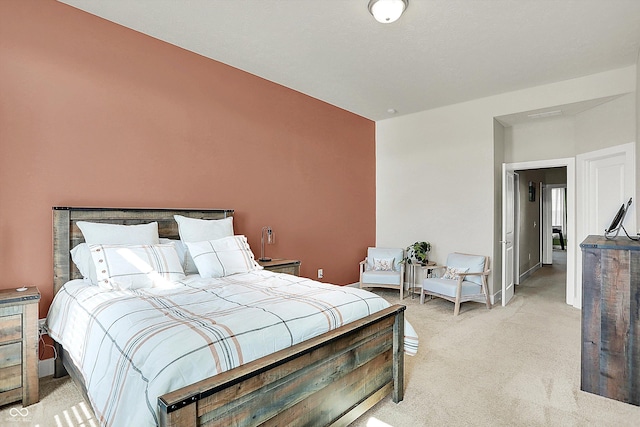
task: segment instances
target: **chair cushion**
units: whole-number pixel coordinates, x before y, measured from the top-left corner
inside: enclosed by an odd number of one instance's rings
[[[401,277],[400,272],[396,271],[380,271],[370,270],[362,273],[362,284],[383,284],[400,285],[401,281]]]
[[[448,267],[461,268],[468,268],[467,273],[483,272],[485,268],[485,256],[469,255],[454,253],[448,254],[446,266]],[[478,275],[479,276],[467,276],[465,280],[481,285],[482,283],[482,276]]]
[[[435,278],[428,278],[423,280],[422,286],[423,290],[455,298],[456,294],[458,280]],[[462,289],[461,296],[474,295],[482,294],[482,290],[481,286],[467,280],[462,281]]]
[[[398,271],[401,269],[400,264],[404,257],[404,250],[401,248],[381,248],[369,247],[367,253],[367,266],[366,270],[374,270],[375,266],[375,260],[393,259],[393,270]]]

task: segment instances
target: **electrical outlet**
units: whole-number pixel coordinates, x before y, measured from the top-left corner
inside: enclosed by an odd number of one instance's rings
[[[40,334],[46,334],[47,332],[45,326],[46,319],[43,318],[38,320],[38,329]]]
[[[319,279],[323,278],[323,270],[324,269],[320,268],[317,273],[317,278]]]

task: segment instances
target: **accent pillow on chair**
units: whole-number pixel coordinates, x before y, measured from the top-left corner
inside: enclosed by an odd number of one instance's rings
[[[460,274],[463,273],[467,273],[469,269],[467,268],[463,268],[451,267],[447,266],[444,273],[443,272],[442,279],[458,280]]]
[[[374,259],[374,263],[373,270],[378,271],[393,271],[394,269],[394,258],[390,258],[386,259]]]

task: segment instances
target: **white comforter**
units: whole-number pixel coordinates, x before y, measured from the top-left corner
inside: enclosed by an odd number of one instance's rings
[[[295,276],[260,270],[218,279],[203,279],[198,276],[189,276],[173,289],[144,289],[133,291],[104,290],[80,280],[69,281],[57,294],[50,309],[47,320],[49,335],[64,346],[74,363],[81,371],[97,419],[103,426],[153,426],[158,424],[157,401],[158,396],[235,367],[313,337],[389,306],[385,300],[372,293],[355,288],[330,285]],[[409,323],[405,325],[405,353],[414,354],[417,349],[417,335]]]

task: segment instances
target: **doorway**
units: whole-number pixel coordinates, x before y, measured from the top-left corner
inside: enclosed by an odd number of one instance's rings
[[[573,241],[575,234],[575,203],[576,199],[575,166],[575,158],[559,159],[514,163],[504,164],[503,171],[504,169],[503,179],[508,179],[507,175],[519,171],[521,176],[526,171],[555,168],[566,168],[566,210],[567,220],[565,238]],[[566,245],[566,265],[567,267],[565,289],[565,300],[567,304],[575,306],[575,278],[576,244]],[[509,266],[513,266],[515,272],[519,270],[515,270],[515,265],[516,259],[503,259],[503,265]],[[515,217],[519,219],[521,224],[527,220],[520,207],[520,214]],[[538,221],[534,226],[533,221],[528,222],[527,226],[538,227],[538,231],[543,227]],[[505,292],[507,287],[503,276],[503,286],[502,297],[510,295]],[[538,248],[542,248],[542,238],[543,234],[539,231],[540,238],[537,242]],[[526,257],[528,262],[529,252],[524,253],[519,250],[520,258]],[[530,183],[520,176],[521,185],[524,182]],[[539,185],[537,187],[538,197],[541,196]],[[503,299],[503,304],[508,303],[508,299]],[[521,235],[520,242],[521,247],[523,243]],[[542,250],[538,249],[542,253]]]
[[[566,237],[567,222],[566,199],[566,183],[554,183],[545,183],[543,190],[543,204],[542,208],[543,228],[542,233],[543,237],[542,242],[542,259],[543,265],[549,265],[554,263],[554,251],[560,250],[565,251],[568,243]]]

